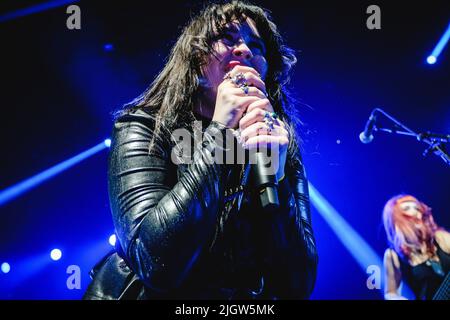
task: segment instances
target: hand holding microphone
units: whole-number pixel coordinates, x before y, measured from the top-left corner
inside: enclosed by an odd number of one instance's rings
[[[224,77],[224,81],[219,86],[213,120],[221,122],[233,129],[237,127],[240,132],[240,138],[244,148],[253,151],[249,153],[252,161],[252,174],[255,188],[259,191],[262,207],[273,209],[279,206],[277,191],[278,181],[284,176],[284,172],[289,136],[284,124],[274,112],[271,102],[267,98],[265,85],[258,72],[253,68],[241,65],[237,65]]]

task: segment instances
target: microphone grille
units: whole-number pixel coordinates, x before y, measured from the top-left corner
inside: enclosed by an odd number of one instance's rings
[[[374,137],[372,134],[369,136],[366,135],[364,131],[360,133],[359,138],[362,143],[367,144],[373,141]]]

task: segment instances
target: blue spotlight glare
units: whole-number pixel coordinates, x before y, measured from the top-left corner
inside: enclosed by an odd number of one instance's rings
[[[450,38],[450,22],[445,32],[432,52],[431,55],[429,55],[427,59],[427,63],[432,64],[436,63],[437,60],[439,56],[448,42]]]
[[[67,5],[69,4],[78,2],[80,0],[55,0],[53,1],[46,2],[15,11],[0,15],[0,23],[4,22],[18,18],[41,12],[58,7]]]
[[[430,56],[427,57],[427,63],[430,64],[435,64],[437,60],[435,56],[430,55]]]
[[[61,250],[57,249],[53,249],[50,254],[52,260],[57,261],[61,259],[62,255],[62,254]]]
[[[109,43],[108,43],[103,46],[104,50],[104,51],[109,52],[113,51],[114,49],[114,48],[113,44]]]
[[[2,263],[1,267],[1,271],[6,274],[10,272],[11,269],[9,263],[5,262],[3,263]]]
[[[1,191],[0,192],[0,207],[5,204],[44,182],[85,159],[101,151],[106,148],[106,140],[97,145],[77,155],[54,166],[40,173],[14,185]]]
[[[114,234],[110,236],[109,239],[109,244],[114,247],[116,243],[116,235]]]
[[[111,139],[105,139],[104,144],[108,149],[111,145]]]
[[[364,271],[367,272],[369,266],[376,266],[381,269],[383,266],[383,261],[364,239],[353,229],[337,211],[317,190],[310,182],[309,189],[311,201],[314,206],[335,233],[338,238]],[[411,298],[413,297],[411,289],[406,284],[402,282],[401,289],[400,291],[403,296]],[[384,279],[382,276],[381,281],[381,285],[383,288]]]
[[[382,266],[382,260],[363,238],[351,227],[323,196],[316,190],[312,184],[309,184],[309,188],[311,201],[317,210],[335,233],[339,239],[365,272],[368,266],[373,265]]]

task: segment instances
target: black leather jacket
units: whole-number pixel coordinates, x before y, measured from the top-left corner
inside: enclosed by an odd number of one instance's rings
[[[311,223],[307,182],[296,142],[290,145],[285,170],[286,176],[279,183],[280,211],[268,213],[261,210],[250,183],[241,186],[249,165],[236,165],[219,164],[209,161],[218,143],[213,137],[226,132],[226,127],[212,120],[204,128],[201,147],[195,149],[192,163],[175,165],[171,159],[171,142],[164,135],[156,141],[156,148],[149,154],[149,143],[153,134],[154,119],[144,110],[137,110],[116,120],[114,125],[109,162],[109,189],[111,206],[118,242],[116,249],[99,262],[90,273],[93,279],[83,299],[307,299],[314,288],[318,258]]]

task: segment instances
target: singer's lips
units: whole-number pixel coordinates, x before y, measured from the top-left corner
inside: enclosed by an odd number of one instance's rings
[[[228,72],[234,68],[235,66],[240,65],[247,66],[239,61],[232,60],[234,61],[230,61],[227,65],[225,69],[225,72]]]

